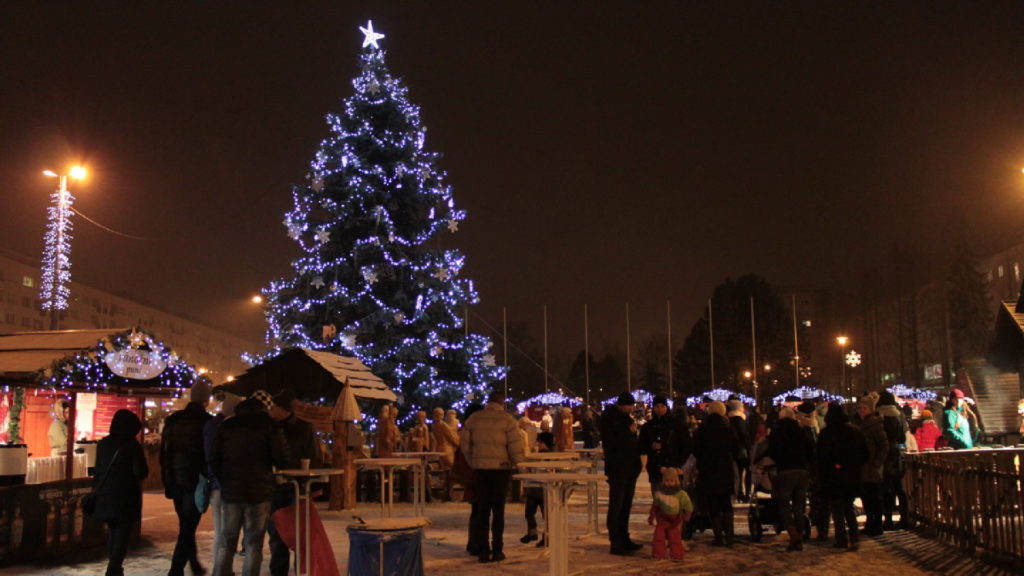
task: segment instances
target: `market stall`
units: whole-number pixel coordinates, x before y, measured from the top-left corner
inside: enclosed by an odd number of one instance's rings
[[[249,369],[234,380],[213,388],[242,396],[251,396],[256,390],[267,390],[271,395],[289,388],[299,400],[293,404],[298,417],[311,423],[319,434],[326,438],[330,445],[334,468],[346,468],[347,474],[331,478],[331,509],[350,508],[354,501],[356,474],[350,463],[354,452],[362,448],[362,436],[353,432],[354,422],[361,415],[350,406],[347,411],[351,416],[343,418],[340,410],[335,409],[343,404],[343,391],[351,394],[353,402],[362,402],[366,407],[375,402],[396,402],[397,396],[385,383],[357,358],[299,347],[289,349]]]
[[[5,479],[0,491],[0,518],[9,519],[9,538],[0,544],[0,565],[22,562],[42,557],[57,557],[103,543],[103,527],[84,514],[80,506],[81,496],[92,491],[94,479],[88,475],[95,458],[95,442],[106,436],[115,411],[128,408],[146,421],[146,403],[178,397],[200,377],[194,369],[151,335],[138,329],[112,330],[107,329],[36,332],[0,335],[0,407],[5,407],[0,445],[0,476]]]
[[[551,411],[551,407],[570,407],[573,411],[573,415],[574,421],[578,421],[580,416],[579,410],[583,405],[583,401],[578,398],[566,396],[557,392],[550,392],[537,395],[516,404],[516,411],[535,422],[539,422],[544,415],[545,410]]]
[[[712,401],[719,401],[725,403],[731,398],[739,398],[744,405],[752,407],[756,405],[755,399],[751,397],[738,392],[722,388],[715,388],[700,394],[688,397],[686,401],[688,407],[698,407],[703,408],[708,403]]]
[[[786,405],[792,407],[800,404],[805,400],[811,400],[820,399],[827,402],[843,403],[847,400],[842,396],[817,388],[802,386],[782,393],[773,398],[773,405],[776,406]]]

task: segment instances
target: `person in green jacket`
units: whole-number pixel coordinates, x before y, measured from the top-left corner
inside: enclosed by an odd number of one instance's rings
[[[965,399],[964,394],[960,389],[953,389],[946,403],[943,415],[943,434],[950,446],[956,449],[969,449],[974,447],[974,434],[977,428],[977,418]]]

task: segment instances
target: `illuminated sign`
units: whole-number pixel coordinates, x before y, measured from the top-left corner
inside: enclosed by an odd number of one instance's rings
[[[112,352],[105,355],[105,363],[112,372],[118,376],[125,378],[139,380],[149,380],[161,374],[167,366],[158,353],[137,349],[131,349]]]

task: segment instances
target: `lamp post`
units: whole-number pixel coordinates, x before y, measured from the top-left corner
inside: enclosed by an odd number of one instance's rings
[[[57,330],[59,322],[59,311],[67,308],[70,291],[68,284],[70,280],[70,245],[73,227],[70,220],[74,198],[68,187],[68,178],[83,180],[86,175],[86,169],[80,166],[74,166],[65,174],[58,174],[50,170],[42,171],[45,176],[59,179],[59,185],[57,191],[51,195],[52,204],[48,209],[48,226],[44,241],[43,272],[40,290],[41,298],[41,309],[50,311],[50,330]]]
[[[841,384],[841,390],[845,390],[847,388],[846,383],[846,347],[849,340],[847,336],[838,336],[836,339],[837,343],[841,346],[841,365],[842,369]]]

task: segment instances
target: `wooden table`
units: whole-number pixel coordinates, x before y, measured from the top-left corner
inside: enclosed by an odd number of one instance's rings
[[[391,518],[393,510],[394,485],[393,481],[394,469],[411,468],[419,465],[419,460],[411,458],[371,458],[355,459],[354,464],[368,470],[381,470],[380,484],[381,518]]]
[[[596,485],[597,482],[606,480],[605,476],[601,475],[566,472],[549,472],[547,473],[526,473],[513,475],[518,480],[542,484],[545,491],[545,516],[547,520],[549,531],[546,537],[550,552],[549,561],[549,573],[553,576],[568,576],[568,524],[567,505],[569,496],[576,486],[585,485]]]
[[[588,486],[588,532],[598,534],[602,533],[600,526],[601,524],[599,516],[598,494],[596,485]],[[574,450],[582,460],[589,462],[591,467],[591,473],[595,474],[599,473],[600,462],[603,458],[603,448],[583,448]]]
[[[414,489],[413,504],[414,514],[425,515],[425,510],[426,496],[428,488],[427,477],[428,464],[431,459],[438,460],[446,454],[444,452],[440,452],[418,451],[420,452],[399,452],[392,455],[397,458],[415,458],[419,460],[419,465],[414,468]]]
[[[539,461],[543,461],[547,460],[551,461],[558,460],[577,460],[579,456],[574,452],[532,452],[526,455],[526,460]]]
[[[307,576],[311,570],[311,547],[310,526],[312,496],[308,488],[310,483],[314,480],[327,480],[329,476],[344,474],[344,469],[328,468],[318,468],[314,469],[290,469],[278,470],[275,474],[294,485],[296,497],[295,532],[295,547],[296,553],[294,561],[295,576]],[[305,531],[301,530],[301,524],[304,516]],[[300,563],[300,553],[305,561]],[[303,513],[299,513],[299,508],[303,508]]]

